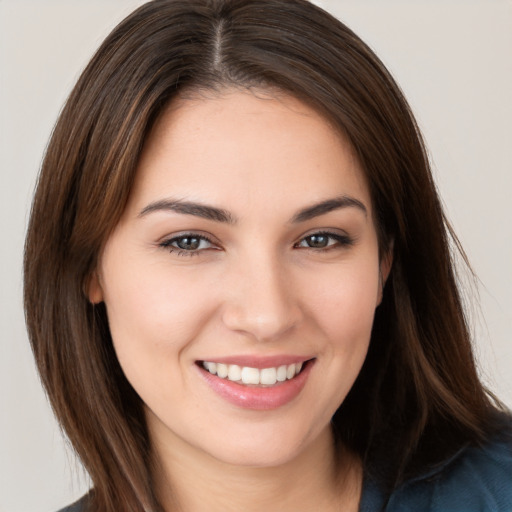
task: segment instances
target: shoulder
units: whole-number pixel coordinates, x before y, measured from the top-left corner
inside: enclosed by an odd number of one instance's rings
[[[87,512],[88,495],[86,495],[76,502],[58,511],[59,512]]]
[[[442,466],[421,477],[407,482],[393,493],[385,511],[396,512],[413,510],[424,512],[440,512],[448,510],[452,512],[510,512],[512,508],[512,430],[510,426],[501,434],[482,446],[467,446]]]

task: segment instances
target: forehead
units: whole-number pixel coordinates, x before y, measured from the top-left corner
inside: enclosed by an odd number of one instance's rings
[[[293,202],[313,202],[341,194],[356,195],[371,209],[368,187],[352,147],[339,131],[313,109],[290,95],[234,90],[226,90],[221,93],[208,93],[191,95],[173,100],[162,113],[146,140],[140,160],[130,203],[140,206],[145,202],[169,196],[176,196],[222,204],[229,201],[229,207],[243,209],[249,206],[275,209],[286,198]]]

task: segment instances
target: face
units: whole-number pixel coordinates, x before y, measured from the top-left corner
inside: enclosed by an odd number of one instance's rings
[[[292,97],[259,95],[229,90],[219,95],[175,100],[158,121],[145,144],[131,196],[123,216],[105,246],[89,291],[91,302],[105,301],[115,350],[124,373],[144,403],[153,443],[172,451],[185,449],[232,464],[269,467],[290,461],[330,433],[329,421],[356,379],[367,353],[375,309],[380,302],[381,280],[388,270],[380,262],[371,201],[362,171],[347,142],[317,113]]]

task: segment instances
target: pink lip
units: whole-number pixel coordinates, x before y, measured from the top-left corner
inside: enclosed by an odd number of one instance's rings
[[[203,368],[197,365],[199,372],[211,389],[228,402],[242,408],[256,410],[270,410],[278,408],[290,402],[297,397],[305,385],[315,361],[311,360],[305,365],[300,373],[292,379],[282,382],[270,387],[248,386],[224,379],[210,373]],[[254,366],[254,360],[251,365],[247,364],[242,365],[260,368],[279,366],[274,364],[259,366]],[[227,362],[229,359],[223,359],[222,362]],[[241,360],[237,358],[237,362]],[[239,364],[235,363],[227,364]]]

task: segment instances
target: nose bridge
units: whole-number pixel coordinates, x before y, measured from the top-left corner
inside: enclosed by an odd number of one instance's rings
[[[230,291],[226,298],[223,313],[223,322],[229,329],[245,333],[261,341],[274,339],[282,335],[292,328],[298,322],[300,313],[298,302],[294,296],[286,267],[278,256],[269,250],[252,250],[249,256],[240,259],[237,264],[232,266],[230,273]]]

